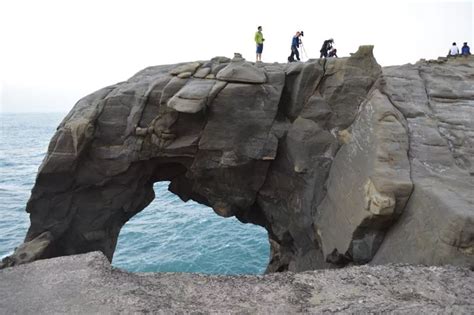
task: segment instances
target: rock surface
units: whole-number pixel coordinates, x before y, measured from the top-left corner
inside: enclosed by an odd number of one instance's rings
[[[416,264],[474,266],[474,58],[457,58],[382,68],[376,63],[371,46],[363,46],[348,58],[312,60],[305,63],[269,64],[247,62],[238,54],[234,58],[216,57],[211,60],[146,68],[128,80],[95,92],[79,101],[59,126],[41,166],[27,208],[31,221],[24,245],[2,263],[6,267],[39,259],[101,250],[111,261],[121,227],[154,199],[153,182],[170,181],[169,189],[185,201],[191,199],[211,207],[220,215],[263,226],[267,229],[271,248],[271,259],[266,272],[298,271],[364,263],[381,264],[402,262]]]
[[[358,119],[352,126],[349,135],[350,139],[338,152],[332,165],[327,183],[327,193],[317,212],[314,220],[319,238],[322,240],[322,250],[325,257],[329,255],[335,256],[334,248],[339,253],[344,253],[339,257],[331,257],[343,264],[346,257],[354,262],[360,264],[371,261],[384,237],[385,231],[402,212],[411,193],[413,186],[410,176],[410,166],[407,153],[408,149],[408,137],[406,127],[407,123],[402,115],[379,90],[375,90],[361,107]],[[343,225],[345,229],[334,229]]]
[[[39,261],[14,268],[8,268],[0,271],[0,309],[3,314],[78,314],[157,313],[170,314],[183,313],[216,314],[245,314],[354,313],[366,314],[370,313],[425,314],[443,313],[470,314],[474,313],[474,272],[464,268],[446,267],[418,267],[403,265],[353,267],[335,270],[311,271],[300,273],[279,273],[262,276],[220,276],[196,274],[161,273],[142,273],[134,274],[111,268],[106,258],[99,252]]]

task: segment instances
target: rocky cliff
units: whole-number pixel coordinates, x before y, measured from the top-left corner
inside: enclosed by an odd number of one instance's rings
[[[373,55],[371,46],[363,46],[348,58],[313,60],[303,63],[278,64],[250,63],[237,56],[233,60],[219,56],[211,60],[146,68],[128,80],[102,89],[80,100],[59,126],[40,169],[27,208],[32,222],[24,242],[2,265],[10,266],[38,259],[100,250],[111,260],[120,229],[133,216],[154,199],[153,182],[170,181],[169,190],[185,201],[192,199],[213,208],[216,213],[224,217],[235,216],[241,221],[260,225],[267,229],[271,248],[271,258],[267,271],[299,271],[352,264],[401,262],[434,265],[448,264],[474,266],[474,61],[473,57],[419,62],[414,65],[380,68]]]

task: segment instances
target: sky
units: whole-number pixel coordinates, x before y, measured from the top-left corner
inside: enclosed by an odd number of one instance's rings
[[[474,1],[427,1],[390,0],[368,1],[306,0],[292,1],[242,0],[238,1],[196,0],[171,0],[167,1],[135,0],[131,1],[111,0],[0,0],[0,112],[68,112],[80,98],[100,88],[126,80],[141,69],[149,66],[199,60],[207,60],[215,56],[232,56],[237,51],[250,61],[255,61],[255,48],[254,35],[258,25],[262,25],[265,42],[262,58],[264,62],[285,62],[290,52],[291,38],[297,30],[304,30],[303,45],[305,51],[303,60],[319,57],[319,49],[325,39],[334,38],[339,57],[347,56],[361,45],[372,44],[377,61],[383,66],[413,63],[422,58],[429,59],[445,56],[454,40],[460,47],[466,40],[474,51]]]

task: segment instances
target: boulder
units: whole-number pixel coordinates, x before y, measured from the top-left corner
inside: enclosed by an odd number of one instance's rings
[[[217,73],[216,77],[218,80],[230,82],[243,83],[247,83],[262,84],[266,82],[265,72],[261,69],[255,66],[248,62],[242,61],[233,61]]]
[[[185,73],[190,73],[191,76],[201,65],[201,63],[199,62],[192,62],[190,63],[182,64],[172,69],[169,73],[172,75],[179,75]]]
[[[168,107],[172,108],[179,112],[188,113],[195,113],[201,110],[205,107],[208,102],[208,100],[211,96],[211,92],[216,84],[216,81],[212,80],[202,80],[194,79],[189,82],[174,95],[167,103]],[[215,91],[216,96],[220,89],[222,89],[225,84],[222,85],[220,81]]]

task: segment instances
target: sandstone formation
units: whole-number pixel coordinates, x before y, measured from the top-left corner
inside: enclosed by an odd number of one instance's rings
[[[5,258],[2,266],[11,266],[39,259],[101,250],[111,261],[121,227],[154,199],[153,182],[170,181],[169,190],[185,201],[192,199],[213,208],[216,213],[224,217],[235,216],[241,221],[260,225],[267,229],[271,248],[271,258],[266,272],[306,270],[365,263],[380,264],[401,262],[414,264],[474,266],[474,61],[473,57],[419,62],[414,65],[380,68],[373,55],[371,46],[363,46],[348,58],[313,60],[303,63],[278,64],[250,63],[238,55],[232,60],[220,56],[211,60],[146,68],[128,80],[95,92],[79,101],[59,126],[40,169],[27,208],[32,222],[24,243],[12,256]]]
[[[386,314],[472,314],[474,310],[474,272],[464,268],[454,267],[377,266],[362,266],[333,270],[324,270],[295,273],[290,272],[269,274],[264,276],[224,276],[177,273],[129,273],[113,268],[102,254],[95,252],[86,254],[38,261],[31,264],[0,270],[0,311],[6,314],[186,314],[331,314]]]

